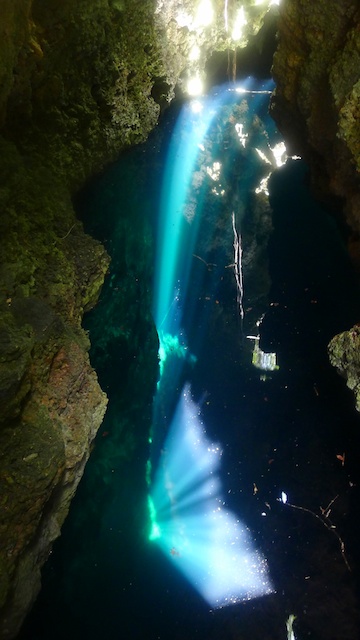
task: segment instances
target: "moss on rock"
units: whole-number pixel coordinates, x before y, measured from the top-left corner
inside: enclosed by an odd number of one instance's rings
[[[1,636],[10,638],[15,634],[40,585],[39,570],[47,556],[52,540],[58,535],[90,452],[91,443],[104,416],[107,401],[88,362],[89,341],[81,326],[83,314],[96,304],[110,259],[100,243],[84,233],[82,224],[75,218],[72,197],[75,190],[127,146],[145,139],[158,117],[159,107],[151,96],[154,77],[162,74],[161,61],[157,52],[153,1],[109,3],[105,0],[67,2],[19,0],[15,3],[5,0],[1,7],[0,78],[1,82],[0,101],[0,234],[2,241],[0,273],[0,368],[1,450],[0,467],[2,508],[5,515],[0,529],[1,597]]]

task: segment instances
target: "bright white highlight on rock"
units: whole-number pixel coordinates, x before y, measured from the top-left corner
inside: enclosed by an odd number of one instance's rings
[[[244,131],[244,125],[241,123],[236,123],[235,125],[235,129],[238,135],[240,142],[244,148],[245,148],[247,137],[248,139],[248,134],[245,134]]]
[[[271,174],[269,174],[269,175],[262,179],[260,182],[259,186],[255,189],[255,192],[258,196],[260,193],[264,193],[267,196],[269,196],[268,182]]]
[[[167,557],[185,576],[211,607],[221,607],[271,593],[273,589],[268,576],[268,568],[265,558],[254,548],[249,531],[234,514],[226,509],[220,491],[220,481],[217,473],[220,465],[221,448],[207,440],[198,405],[192,400],[189,385],[182,392],[162,454],[151,495],[158,536],[152,537]]]
[[[266,163],[272,165],[271,161],[267,158],[267,157],[260,149],[256,148],[255,149],[261,159]]]
[[[261,149],[255,148],[256,151],[259,156],[265,163],[270,165],[274,167],[279,167],[283,166],[286,162],[289,156],[287,154],[286,147],[284,141],[281,141],[273,147],[268,146],[268,150],[270,151],[270,155],[266,155]],[[267,196],[269,196],[268,183],[271,173],[271,171],[266,177],[261,180],[259,186],[255,189],[255,193],[258,194],[263,193]]]
[[[200,48],[196,45],[194,45],[191,50],[189,56],[189,61],[193,62],[199,60],[200,56]]]
[[[202,95],[203,91],[203,83],[199,76],[195,76],[188,81],[187,86],[187,93],[191,96],[197,96]]]
[[[239,41],[241,38],[243,34],[243,29],[247,22],[245,15],[244,7],[242,6],[237,12],[232,32],[232,39],[235,41]]]
[[[191,29],[193,21],[193,20],[192,16],[184,11],[180,11],[176,16],[175,18],[176,22],[180,28],[186,27],[190,29]]]
[[[224,17],[225,31],[228,32],[228,0],[225,0],[224,3]]]
[[[270,149],[274,157],[275,161],[277,167],[283,166],[286,162],[287,159],[286,148],[285,144],[282,140],[281,142],[277,144],[272,148],[270,146]]]
[[[212,166],[213,167],[206,167],[207,174],[209,175],[212,180],[217,181],[219,180],[221,168],[221,163],[217,162],[214,162]]]
[[[193,25],[196,29],[203,27],[209,26],[212,22],[214,18],[214,12],[211,0],[201,0],[198,6]]]
[[[225,195],[225,191],[226,190],[222,189],[219,191],[218,191],[215,186],[211,191],[213,191],[211,192],[215,194],[213,195],[219,196],[223,196]]]

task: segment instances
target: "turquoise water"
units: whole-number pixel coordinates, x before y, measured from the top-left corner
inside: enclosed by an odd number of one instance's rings
[[[180,105],[169,110],[147,144],[132,150],[88,189],[79,205],[87,209],[89,227],[106,243],[113,256],[112,271],[102,301],[87,321],[93,340],[93,360],[111,397],[111,406],[61,536],[44,570],[43,589],[20,637],[24,639],[101,638],[133,640],[202,639],[279,640],[286,637],[286,620],[291,613],[297,616],[294,627],[296,639],[353,640],[358,638],[356,569],[358,565],[357,537],[358,495],[358,419],[350,392],[328,363],[326,347],[330,337],[359,320],[359,288],[344,247],[344,241],[329,214],[310,197],[305,163],[290,160],[273,174],[268,183],[271,209],[264,193],[254,194],[274,160],[269,148],[281,139],[267,113],[269,94],[228,94],[209,124],[203,142],[194,139],[198,149],[176,180],[166,162],[183,142],[194,141],[193,129],[178,128]],[[158,232],[159,211],[164,218],[160,229],[165,230],[164,178],[175,180],[176,196],[170,197],[181,215],[173,238],[175,245],[154,267],[154,315],[159,329],[178,336],[177,347],[172,343],[154,424],[151,457],[154,477],[167,448],[166,439],[185,382],[189,383],[191,397],[209,447],[216,444],[222,453],[214,468],[223,513],[231,514],[246,527],[249,543],[265,561],[271,593],[254,598],[240,597],[237,604],[220,608],[208,603],[197,587],[211,558],[203,521],[189,562],[203,573],[178,572],[177,561],[185,558],[184,537],[165,539],[163,546],[148,540],[147,488],[145,480],[146,442],[131,442],[129,423],[140,435],[150,411],[148,393],[143,407],[140,390],[153,372],[132,365],[149,346],[134,328],[135,311],[129,312],[134,348],[129,351],[128,325],[104,344],[103,332],[115,319],[108,306],[120,286],[135,287],[136,273],[148,273],[146,259],[137,253],[135,259],[117,252],[117,240],[130,233],[130,225],[146,216],[149,236],[157,237],[157,256],[161,255],[163,234]],[[242,243],[243,286],[242,317],[235,277],[233,211]],[[316,516],[332,502],[330,518],[344,543],[351,573],[343,560],[338,538]],[[264,354],[276,354],[277,369],[263,370],[254,365],[256,344]],[[159,275],[163,262],[172,264],[163,281]],[[269,90],[269,85],[248,84],[247,90]],[[205,515],[201,498],[196,502],[197,516]],[[346,450],[346,463],[343,467],[336,456]],[[188,493],[203,486],[200,482],[188,486]],[[196,112],[189,113],[197,132]],[[127,216],[122,226],[117,222],[126,210]],[[119,357],[108,360],[107,348]],[[179,513],[187,525],[188,511]],[[116,310],[124,312],[122,299]]]

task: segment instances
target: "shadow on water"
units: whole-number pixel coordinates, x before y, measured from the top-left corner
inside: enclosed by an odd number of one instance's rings
[[[245,522],[257,547],[266,556],[276,593],[212,612],[155,546],[147,541],[146,491],[143,462],[146,457],[146,443],[124,442],[125,424],[141,422],[144,413],[138,391],[147,374],[130,368],[121,384],[123,392],[119,401],[107,361],[100,366],[100,378],[112,393],[109,432],[113,429],[112,421],[123,421],[108,439],[105,422],[61,536],[43,573],[43,590],[20,636],[21,640],[75,639],[174,640],[281,640],[286,638],[285,622],[290,613],[296,614],[295,630],[297,640],[357,640],[359,633],[356,579],[358,566],[358,484],[359,418],[355,411],[351,394],[329,364],[326,349],[331,336],[350,327],[359,317],[359,284],[354,275],[340,235],[330,215],[313,201],[306,184],[306,168],[302,162],[289,162],[274,174],[269,185],[274,224],[268,251],[271,285],[261,329],[261,349],[276,353],[280,369],[264,374],[251,364],[252,343],[242,335],[235,306],[236,293],[229,277],[217,293],[219,304],[214,304],[206,335],[191,374],[192,394],[197,401],[204,397],[201,407],[208,438],[223,445],[221,480],[227,506]],[[134,264],[116,249],[118,238],[127,234],[136,215],[151,217],[159,203],[159,187],[167,146],[176,114],[175,110],[167,114],[163,125],[145,144],[128,153],[83,194],[79,207],[93,212],[93,233],[106,243],[113,258],[110,276],[102,300],[114,296],[114,279],[126,279]],[[316,517],[329,506],[336,531],[344,542],[351,574],[343,561],[338,537]],[[194,322],[185,328],[190,342],[195,343],[203,329]],[[108,313],[102,301],[95,312],[95,334]],[[264,310],[264,296],[258,309],[249,310],[249,331]],[[125,210],[131,215],[118,227],[120,213]],[[346,450],[346,465],[342,466],[336,456]],[[289,505],[278,500],[285,491]],[[127,363],[128,354],[124,348],[120,355]],[[138,339],[137,353],[146,348]],[[119,301],[118,312],[123,311],[124,300]],[[100,225],[96,211],[102,212]],[[247,297],[257,307],[248,290]]]

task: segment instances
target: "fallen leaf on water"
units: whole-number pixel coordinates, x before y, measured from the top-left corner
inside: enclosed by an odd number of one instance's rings
[[[336,457],[340,462],[341,460],[342,466],[344,466],[345,460],[345,452],[342,454],[337,454]]]

